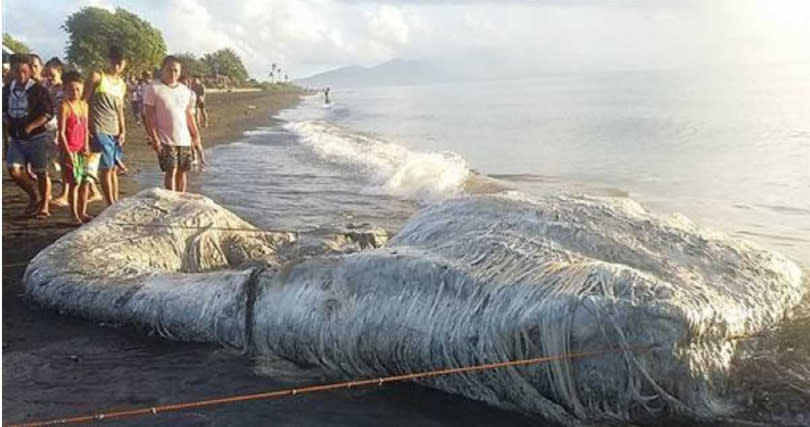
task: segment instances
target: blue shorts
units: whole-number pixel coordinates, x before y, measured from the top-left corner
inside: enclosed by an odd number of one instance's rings
[[[92,139],[90,146],[92,152],[101,154],[98,168],[101,170],[107,170],[115,167],[116,160],[121,160],[123,157],[123,151],[117,140],[117,136],[103,133],[94,133]]]
[[[9,168],[20,167],[25,168],[27,164],[31,164],[31,168],[34,173],[40,173],[47,172],[48,162],[48,144],[52,144],[53,140],[53,133],[45,132],[24,140],[22,139],[10,138],[6,158],[7,164]]]

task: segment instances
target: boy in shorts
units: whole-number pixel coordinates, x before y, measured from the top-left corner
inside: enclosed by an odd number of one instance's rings
[[[120,47],[112,46],[109,51],[107,67],[103,70],[93,72],[86,81],[84,98],[88,101],[90,112],[90,147],[93,152],[100,154],[100,179],[104,195],[108,205],[117,202],[119,197],[118,178],[118,170],[125,141],[124,103],[127,90],[122,74],[127,65],[127,61]]]

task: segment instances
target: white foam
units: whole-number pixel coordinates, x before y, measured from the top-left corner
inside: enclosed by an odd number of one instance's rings
[[[273,128],[269,127],[260,127],[254,129],[243,131],[243,135],[247,137],[254,136],[263,136],[275,134],[279,132]]]
[[[368,179],[371,185],[387,194],[399,197],[421,200],[439,200],[458,194],[470,174],[470,170],[463,158],[452,152],[424,152],[412,151],[400,145],[383,141],[368,135],[352,132],[338,126],[320,121],[290,122],[283,127],[299,136],[301,143],[308,147],[321,159],[355,170]]]

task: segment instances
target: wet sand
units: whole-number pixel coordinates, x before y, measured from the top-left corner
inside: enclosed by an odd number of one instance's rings
[[[53,216],[46,220],[20,219],[27,198],[3,173],[3,396],[2,419],[4,423],[69,417],[102,411],[166,404],[307,385],[329,381],[316,370],[302,370],[278,361],[260,360],[215,346],[172,342],[125,326],[109,325],[64,316],[38,308],[25,300],[21,282],[26,263],[42,249],[73,228],[67,208],[53,208]],[[404,426],[535,425],[537,421],[459,397],[411,384],[402,384],[376,388],[340,391],[269,401],[248,402],[121,421],[105,421],[105,425],[261,425]],[[208,147],[237,140],[245,130],[268,124],[276,112],[297,103],[299,93],[294,91],[219,93],[209,95],[208,102],[211,126],[202,131],[204,145]],[[140,170],[156,167],[155,155],[146,144],[145,133],[128,115],[128,137],[125,162],[131,171],[121,179],[121,198],[133,194],[143,187],[138,177]],[[103,201],[91,204],[90,213],[97,214],[103,207]]]

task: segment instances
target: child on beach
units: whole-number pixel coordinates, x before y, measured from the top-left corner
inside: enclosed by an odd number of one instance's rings
[[[90,221],[91,217],[87,215],[88,179],[92,177],[86,173],[86,159],[89,154],[88,103],[82,98],[83,86],[82,79],[78,72],[72,71],[64,74],[65,99],[61,103],[59,110],[58,136],[66,179],[65,185],[69,203],[75,222],[80,224]]]

